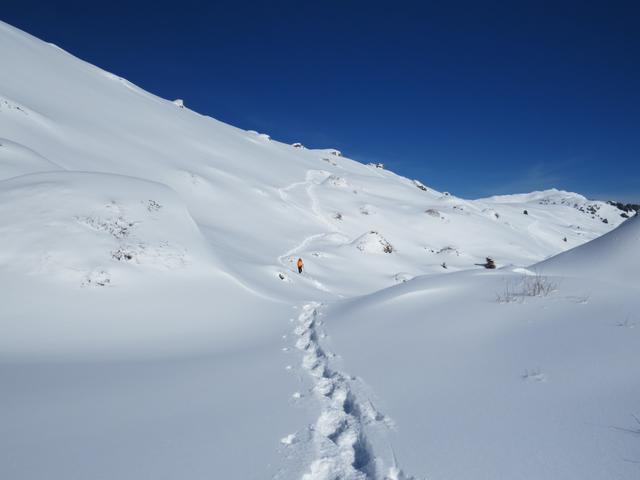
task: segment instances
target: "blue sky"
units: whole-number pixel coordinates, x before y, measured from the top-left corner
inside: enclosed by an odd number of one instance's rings
[[[121,2],[34,2],[30,0],[3,0],[0,18],[105,69],[119,75],[164,98],[184,98],[188,107],[242,128],[258,130],[284,142],[300,141],[311,147],[336,147],[357,160],[383,162],[396,172],[462,196],[474,197],[555,187],[577,191],[592,197],[640,202],[640,35],[638,2],[523,2],[360,2],[344,0],[340,2]]]

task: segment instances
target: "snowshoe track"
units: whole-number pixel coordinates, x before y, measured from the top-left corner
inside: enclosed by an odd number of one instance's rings
[[[384,475],[385,466],[383,460],[375,454],[365,431],[368,425],[375,425],[388,429],[391,425],[390,420],[376,409],[368,399],[361,399],[352,387],[352,377],[333,368],[330,363],[330,359],[333,355],[325,351],[320,344],[320,339],[323,335],[320,329],[319,313],[320,303],[313,302],[303,306],[294,331],[297,338],[296,348],[302,352],[302,369],[308,373],[312,380],[312,391],[320,398],[322,410],[314,425],[309,427],[311,440],[314,444],[316,455],[302,480],[409,480],[394,463]]]

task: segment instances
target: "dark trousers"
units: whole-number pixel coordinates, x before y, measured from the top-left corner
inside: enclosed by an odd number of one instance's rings
[[[303,269],[303,267],[299,266],[298,269],[298,273],[301,274]]]

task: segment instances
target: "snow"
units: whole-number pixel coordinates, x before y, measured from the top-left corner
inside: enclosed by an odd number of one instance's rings
[[[405,471],[418,472],[428,478],[565,478],[569,479],[636,478],[637,474],[638,444],[636,420],[640,395],[637,323],[640,304],[638,273],[640,221],[634,218],[617,229],[590,243],[524,270],[507,268],[494,272],[463,271],[458,274],[423,277],[383,291],[330,307],[324,312],[331,335],[324,348],[339,352],[343,363],[358,374],[382,400],[381,405],[397,426],[392,443]],[[553,287],[537,296],[527,289],[513,302],[497,301],[510,283],[519,292],[526,278],[539,278]],[[623,257],[631,267],[626,271],[618,261]]]
[[[636,478],[639,447],[633,413],[638,414],[638,240],[638,219],[625,220],[616,207],[558,189],[468,201],[373,165],[358,164],[334,148],[296,148],[271,139],[268,134],[235,128],[161,98],[0,21],[0,279],[2,283],[0,353],[0,477],[16,479],[241,478],[309,479],[336,478],[406,479],[411,478]],[[477,266],[489,255],[500,268],[490,272]],[[547,282],[538,295],[531,295],[531,281]],[[298,274],[295,262],[302,256],[305,270]]]

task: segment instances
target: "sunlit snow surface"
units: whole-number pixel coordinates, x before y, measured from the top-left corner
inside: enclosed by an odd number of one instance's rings
[[[420,478],[441,479],[571,479],[636,478],[640,474],[639,401],[638,222],[634,219],[600,238],[623,221],[619,209],[558,190],[469,201],[429,188],[429,178],[414,181],[343,157],[336,151],[295,148],[196,113],[178,106],[0,22],[0,384],[0,478],[15,479],[253,479]],[[499,270],[486,271],[477,265],[494,258]],[[541,263],[537,263],[598,237],[597,241]],[[294,266],[299,256],[306,262],[302,276]],[[539,296],[526,293],[538,286]]]

